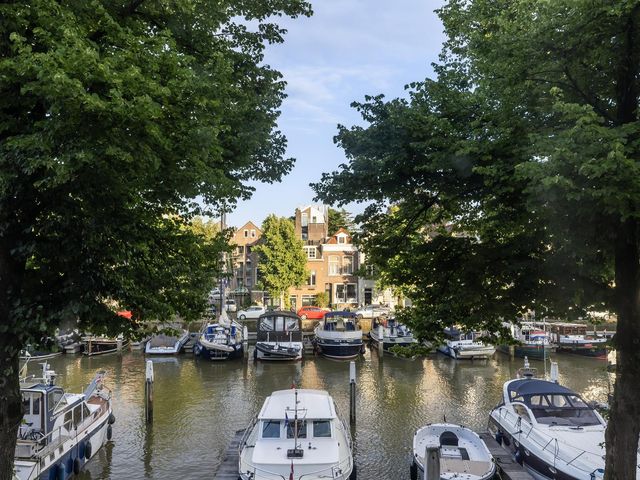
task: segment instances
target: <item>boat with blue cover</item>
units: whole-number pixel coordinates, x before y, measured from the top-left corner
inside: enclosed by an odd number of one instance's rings
[[[193,350],[194,356],[206,358],[213,360],[225,360],[229,359],[242,358],[244,354],[243,339],[245,329],[238,322],[229,320],[226,314],[221,317],[219,322],[209,322],[205,324],[197,340]]]
[[[14,480],[65,480],[81,471],[84,466],[112,436],[112,425],[115,421],[111,403],[111,392],[103,385],[104,371],[98,372],[84,393],[68,393],[55,383],[56,374],[46,363],[42,363],[42,377],[31,376],[22,378],[20,384],[24,410],[23,420],[19,428],[14,461]],[[22,371],[26,372],[26,363]]]
[[[364,345],[362,337],[362,332],[359,327],[355,312],[337,311],[335,312],[327,312],[314,330],[315,337],[314,341],[316,349],[324,356],[331,358],[344,359],[354,358],[358,355],[364,352]]]

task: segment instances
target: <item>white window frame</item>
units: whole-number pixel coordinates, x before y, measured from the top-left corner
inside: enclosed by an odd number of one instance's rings
[[[337,255],[330,255],[328,259],[328,272],[329,276],[339,276],[340,274],[341,263],[340,262],[340,257]],[[336,268],[331,268],[334,267]]]

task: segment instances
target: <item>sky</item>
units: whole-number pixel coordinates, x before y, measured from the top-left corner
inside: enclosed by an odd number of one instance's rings
[[[336,170],[346,159],[343,151],[332,142],[339,124],[350,126],[363,123],[356,111],[350,107],[351,102],[363,100],[365,95],[383,94],[390,99],[406,95],[404,88],[406,84],[433,76],[432,62],[436,62],[443,40],[442,25],[434,11],[442,2],[438,0],[312,0],[314,15],[309,18],[287,19],[280,22],[288,31],[283,44],[268,46],[264,62],[283,73],[288,97],[283,102],[278,127],[288,139],[287,157],[296,157],[295,168],[278,184],[255,184],[256,191],[250,200],[242,202],[227,217],[227,225],[238,227],[250,220],[259,225],[271,213],[281,216],[293,216],[296,207],[313,203],[314,193],[308,183],[319,181],[322,173]],[[349,204],[347,210],[357,214],[363,207]]]

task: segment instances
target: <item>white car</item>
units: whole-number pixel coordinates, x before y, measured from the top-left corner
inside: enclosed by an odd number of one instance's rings
[[[241,310],[237,312],[237,318],[241,320],[250,319],[257,319],[258,317],[266,312],[266,308],[263,306],[254,305],[247,308],[248,309]]]
[[[231,299],[226,299],[226,305],[225,307],[227,312],[236,312],[237,310],[237,306],[235,300]]]
[[[385,306],[377,305],[367,305],[355,311],[355,314],[358,319],[364,318],[371,319],[382,316],[386,316],[390,314],[390,308]]]

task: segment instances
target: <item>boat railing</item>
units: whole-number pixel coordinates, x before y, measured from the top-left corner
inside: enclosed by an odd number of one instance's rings
[[[582,465],[577,460],[585,455],[596,456],[601,459],[604,454],[604,445],[602,455],[595,452],[591,452],[565,443],[564,449],[561,451],[557,438],[539,430],[534,428],[534,425],[529,422],[530,426],[529,431],[525,434],[525,438],[539,446],[542,452],[546,450],[553,454],[555,464],[559,460],[563,463],[589,474],[593,471],[593,466],[587,465]],[[522,417],[508,410],[508,407],[502,407],[498,415],[505,420],[505,422],[511,423],[511,417],[515,417],[514,426],[518,425],[518,430],[513,433],[514,439],[520,441],[520,435],[525,433],[522,429]],[[555,447],[553,451],[546,448],[555,440]]]
[[[73,426],[73,420],[68,420],[67,422],[45,435],[39,437],[32,435],[39,430],[26,430],[18,440],[16,451],[17,457],[30,458],[35,457],[39,459],[47,456],[66,441],[76,436],[78,431],[72,434]]]

